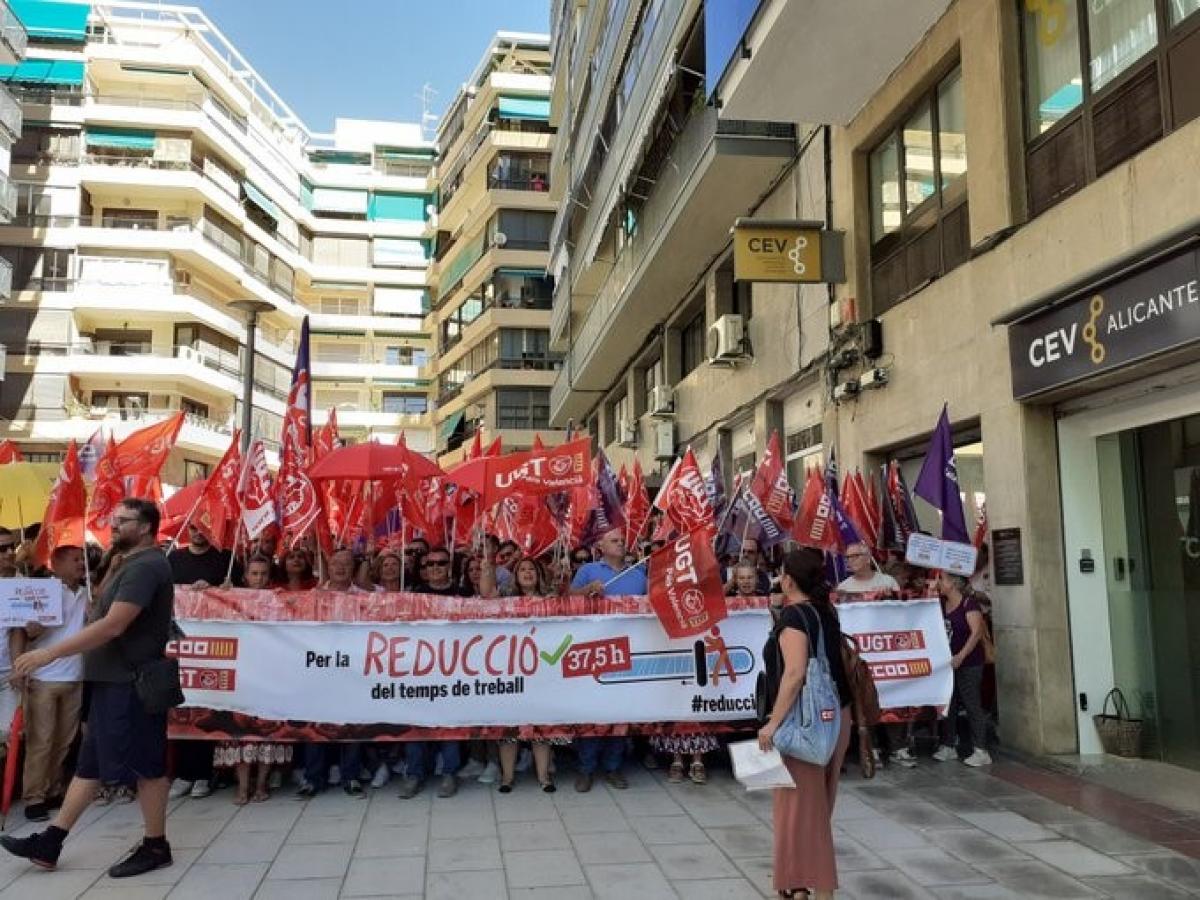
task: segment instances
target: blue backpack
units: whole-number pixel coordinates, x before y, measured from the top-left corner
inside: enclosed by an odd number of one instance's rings
[[[816,615],[817,640],[813,640],[809,624],[808,610],[802,610],[805,633],[808,637],[809,655],[805,680],[798,698],[775,733],[774,746],[783,754],[814,765],[825,766],[830,761],[838,743],[841,725],[841,704],[838,690],[829,668],[820,616]],[[780,651],[779,672],[783,670],[782,655]]]

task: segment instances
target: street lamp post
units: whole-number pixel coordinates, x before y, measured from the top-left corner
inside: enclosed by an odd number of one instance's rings
[[[242,424],[241,446],[243,453],[247,452],[251,438],[256,337],[258,318],[260,314],[274,309],[273,305],[264,301],[254,300],[238,300],[230,303],[230,307],[242,312],[246,315],[246,326],[247,334],[245,346],[245,360],[243,365]]]

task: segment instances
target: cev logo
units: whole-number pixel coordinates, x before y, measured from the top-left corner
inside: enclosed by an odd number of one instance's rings
[[[1094,365],[1102,365],[1106,356],[1106,349],[1100,340],[1097,323],[1105,308],[1105,303],[1102,295],[1097,294],[1092,297],[1089,306],[1088,317],[1081,330],[1078,322],[1072,324],[1068,327],[1060,327],[1037,338],[1030,342],[1028,353],[1029,362],[1035,369],[1073,356],[1077,340],[1081,337],[1083,342],[1090,346],[1090,358]]]

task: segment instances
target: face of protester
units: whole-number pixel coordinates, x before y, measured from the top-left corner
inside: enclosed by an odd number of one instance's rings
[[[422,563],[422,570],[423,580],[430,586],[439,588],[447,586],[451,581],[450,568],[450,560],[448,554],[440,551],[427,554]]]
[[[739,594],[743,596],[753,596],[757,594],[757,572],[753,567],[747,566],[740,566],[736,571],[736,587]]]
[[[285,571],[288,575],[296,577],[303,577],[308,574],[309,566],[307,555],[303,551],[295,550],[288,553],[284,561]]]
[[[264,535],[259,538],[257,542],[257,552],[265,556],[274,557],[276,549],[276,541],[274,535]]]
[[[269,563],[263,560],[254,560],[248,566],[245,573],[245,580],[248,588],[261,590],[270,588],[271,574],[271,568]]]
[[[193,552],[202,553],[211,547],[209,540],[200,529],[193,525],[188,525],[189,545]]]
[[[0,535],[0,577],[13,577],[16,573],[16,554],[18,543],[16,535],[12,534]]]
[[[614,529],[607,533],[599,540],[597,545],[606,561],[616,565],[623,565],[625,553],[625,542],[623,532],[619,529]]]
[[[382,582],[389,584],[399,582],[401,575],[401,563],[399,558],[389,553],[380,560],[380,577]]]
[[[517,566],[514,576],[517,585],[522,595],[533,595],[539,588],[539,574],[536,564],[531,560],[522,560]]]
[[[506,545],[501,547],[496,555],[497,564],[504,567],[509,567],[516,557],[518,550],[510,545]]]
[[[759,558],[759,548],[757,542],[752,539],[748,539],[743,544],[740,553],[740,558],[752,564],[757,565]]]
[[[956,596],[961,594],[962,583],[957,577],[950,573],[944,571],[938,574],[937,585],[940,594],[947,597]]]
[[[477,589],[480,583],[482,569],[482,565],[479,559],[472,557],[467,564],[467,576],[471,585]]]
[[[864,578],[870,577],[872,571],[871,556],[869,549],[864,544],[854,543],[847,548],[846,556],[847,566],[852,575]]]
[[[147,530],[136,512],[121,504],[110,518],[112,538],[111,545],[113,552],[123,553],[136,548],[141,544]]]
[[[349,551],[338,551],[329,558],[329,581],[331,586],[343,589],[347,588],[352,584],[354,565],[354,557]]]
[[[65,547],[53,552],[51,559],[51,569],[54,575],[68,585],[74,586],[82,583],[85,576],[85,571],[83,551],[79,548]]]

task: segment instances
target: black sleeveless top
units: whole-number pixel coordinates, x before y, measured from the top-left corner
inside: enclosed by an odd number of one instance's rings
[[[779,635],[784,628],[793,628],[803,632],[809,637],[809,653],[816,653],[818,644],[818,620],[823,633],[826,655],[830,673],[837,687],[842,707],[848,706],[852,701],[852,695],[844,669],[841,651],[843,639],[836,613],[831,610],[827,612],[807,603],[786,605],[780,612],[778,623],[771,633],[763,650],[764,660],[768,681],[772,687],[771,696],[776,696],[782,676],[783,658],[779,645]]]

